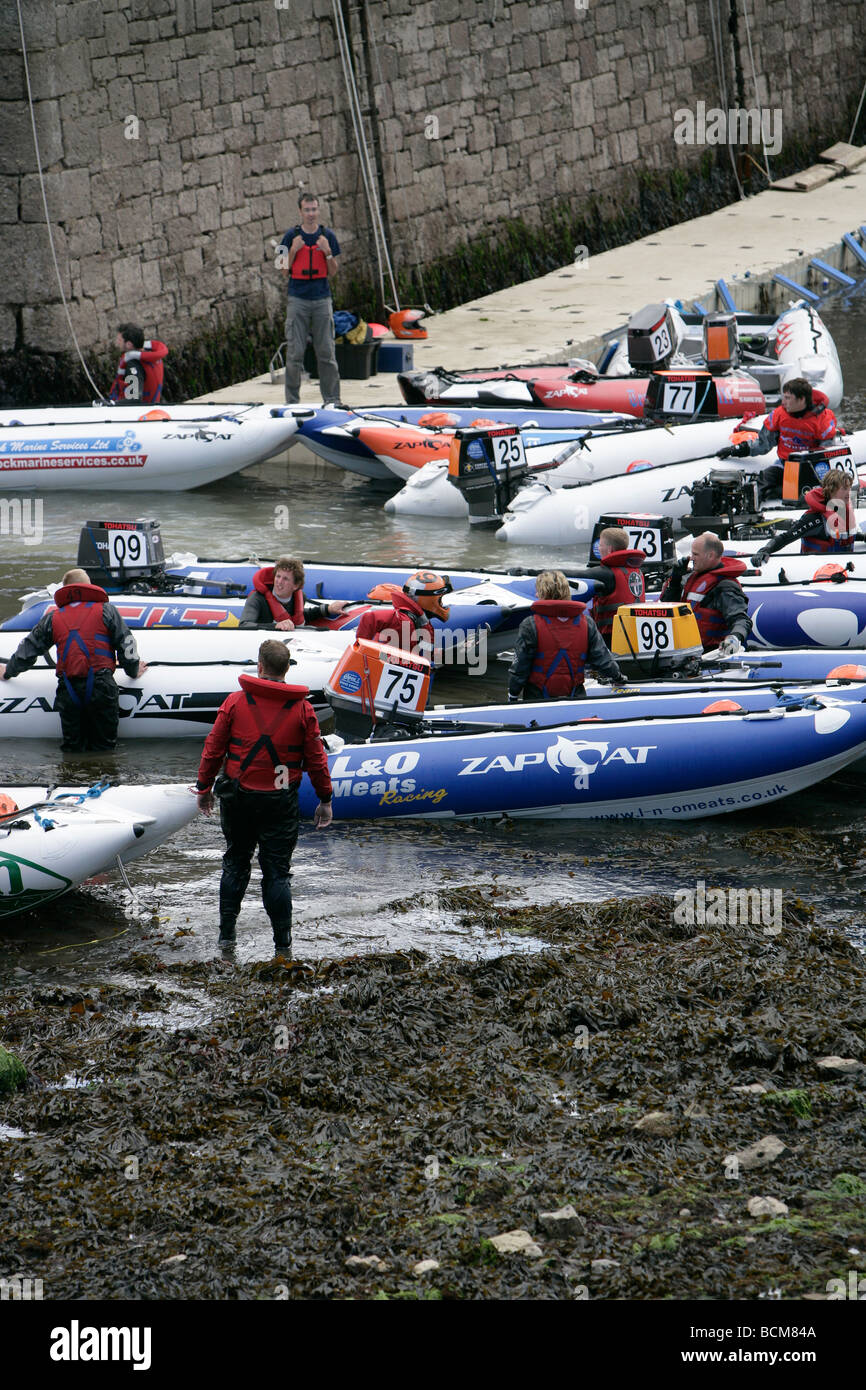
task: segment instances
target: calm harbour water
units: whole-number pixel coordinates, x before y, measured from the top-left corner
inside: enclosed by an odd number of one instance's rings
[[[401,947],[482,955],[512,945],[532,949],[527,939],[483,936],[437,905],[437,887],[492,882],[511,891],[514,903],[601,899],[693,887],[697,881],[774,889],[821,904],[861,942],[862,859],[846,872],[808,852],[809,838],[826,831],[866,844],[866,816],[861,808],[866,782],[866,761],[813,791],[754,813],[655,827],[603,824],[339,825],[324,833],[303,830],[294,862],[296,954],[306,957]],[[332,470],[321,480],[276,461],[195,493],[116,495],[74,493],[45,495],[42,545],[0,534],[0,620],[16,612],[20,594],[58,577],[75,560],[79,529],[88,519],[150,517],[160,520],[167,551],[191,550],[202,556],[235,557],[293,552],[309,559],[352,559],[391,565],[449,567],[562,564],[562,553],[502,546],[488,533],[473,533],[461,522],[390,517],[381,509],[382,493]],[[137,918],[153,917],[145,944],[175,960],[212,954],[222,839],[216,822],[199,817],[188,829],[129,871],[137,896]],[[38,918],[0,928],[0,977],[17,967],[79,977],[92,968],[120,970],[142,930],[128,915],[129,895],[114,875],[104,885],[71,895]],[[115,755],[73,759],[62,768],[55,745],[9,740],[0,750],[0,781],[94,780],[106,774],[116,781],[193,780],[200,750],[195,741],[123,742]],[[847,392],[838,416],[850,428],[866,427],[866,365],[861,346],[866,330],[866,297],[830,303],[823,312],[842,357]],[[239,958],[262,958],[271,940],[254,872],[239,926]],[[506,666],[499,663],[485,681],[439,682],[436,699],[478,699],[504,691]],[[754,852],[765,831],[783,831],[807,847],[797,858]],[[289,502],[289,529],[275,530],[276,509]],[[410,912],[389,911],[387,904],[410,898]]]

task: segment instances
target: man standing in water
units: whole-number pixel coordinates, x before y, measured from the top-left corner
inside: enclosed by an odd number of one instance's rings
[[[218,786],[221,826],[226,842],[219,896],[220,947],[231,949],[236,939],[235,925],[250,877],[252,856],[257,846],[262,875],[262,900],[272,926],[276,954],[291,956],[292,900],[289,869],[299,830],[298,791],[305,768],[320,799],[313,819],[317,830],[332,823],[332,785],[318,723],[305,686],[290,686],[285,683],[290,654],[283,643],[270,639],[259,647],[257,676],[239,675],[241,690],[227,696],[202,751],[196,788],[202,812],[212,813],[214,778],[225,760],[225,775]]]
[[[299,402],[300,377],[308,333],[312,335],[324,405],[340,405],[340,381],[336,358],[332,299],[329,279],[337,272],[340,247],[334,232],[319,223],[319,204],[315,194],[303,193],[299,199],[301,223],[288,230],[282,239],[281,248],[286,248],[285,261],[279,262],[288,282],[286,333],[285,401],[291,405]]]

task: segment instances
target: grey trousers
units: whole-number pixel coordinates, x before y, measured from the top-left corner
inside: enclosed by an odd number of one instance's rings
[[[336,361],[332,301],[330,296],[324,299],[308,300],[290,296],[287,302],[286,333],[287,342],[285,380],[285,399],[287,403],[298,403],[301,371],[308,333],[312,334],[313,345],[318,365],[320,386],[323,402],[340,401],[340,379]]]

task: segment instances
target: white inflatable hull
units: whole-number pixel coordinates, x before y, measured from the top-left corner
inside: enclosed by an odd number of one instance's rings
[[[677,523],[691,511],[690,487],[715,468],[734,468],[746,473],[765,468],[779,461],[774,450],[756,458],[720,461],[713,455],[688,462],[668,464],[632,473],[625,477],[607,477],[598,481],[572,487],[565,491],[551,489],[549,482],[532,484],[517,494],[506,512],[502,526],[496,533],[497,539],[513,543],[566,546],[589,541],[597,517],[609,511],[631,511],[669,517]],[[844,441],[850,448],[855,467],[866,465],[866,429],[845,436]],[[778,511],[768,508],[765,517],[789,519],[802,514],[791,510]]]
[[[11,818],[26,823],[22,828],[10,828],[10,820],[0,824],[0,918],[12,916],[54,899],[94,875],[112,867],[119,856],[124,864],[148,852],[192,819],[197,812],[197,799],[185,784],[111,786],[99,795],[78,801],[62,798],[64,794],[82,795],[88,788],[2,787],[24,813]],[[45,829],[26,808],[40,802],[39,817],[55,822],[53,829]]]
[[[130,678],[120,669],[115,674],[120,707],[119,738],[206,738],[225,698],[238,688],[239,673],[255,674],[258,648],[263,640],[290,636],[259,630],[142,630],[135,633],[140,654],[149,667],[141,678]],[[34,668],[0,685],[0,737],[61,739],[60,716],[53,711],[58,678],[43,658]],[[346,646],[355,638],[352,631],[293,637],[288,641],[293,659],[287,678],[291,683],[307,686],[314,698],[323,698],[324,687]]]
[[[831,408],[839,405],[843,392],[842,371],[835,343],[817,311],[800,300],[782,313],[766,331],[774,360],[765,365],[746,359],[741,365],[759,381],[768,399],[779,395],[782,384],[793,377],[805,377],[813,386],[826,394]],[[701,327],[686,323],[672,302],[667,300],[676,330],[677,353],[671,365],[683,364],[692,365],[703,362],[703,336]],[[604,376],[618,376],[630,371],[626,333],[605,369]],[[739,331],[747,336],[749,332],[761,331],[744,315],[738,322]]]
[[[658,466],[704,456],[729,444],[737,422],[722,420],[669,427],[655,427],[597,434],[587,439],[584,447],[558,466],[548,470],[548,464],[567,447],[562,444],[527,446],[526,455],[530,470],[545,469],[542,481],[529,481],[512,503],[508,511],[524,510],[538,498],[563,487],[646,470],[647,465]],[[448,481],[446,460],[434,460],[417,470],[400,491],[384,503],[385,510],[392,514],[468,518],[468,507],[460,491]],[[752,426],[757,429],[762,421],[761,416]],[[769,455],[762,463],[773,460]]]
[[[200,487],[260,462],[287,448],[298,427],[298,419],[311,413],[309,408],[299,408],[298,415],[272,417],[268,406],[209,407],[193,406],[154,408],[169,413],[170,419],[147,420],[147,408],[116,406],[90,410],[66,408],[0,412],[0,491],[34,489],[40,492],[72,489],[180,491]]]

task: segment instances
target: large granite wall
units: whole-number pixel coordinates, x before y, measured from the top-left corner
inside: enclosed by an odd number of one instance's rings
[[[373,276],[370,229],[336,41],[333,0],[25,0],[23,13],[37,126],[62,279],[77,333],[84,348],[106,347],[118,319],[135,318],[161,337],[178,343],[233,318],[239,310],[273,314],[280,302],[283,282],[273,266],[273,242],[295,218],[298,186],[316,189],[343,245],[345,273]],[[696,168],[706,148],[674,143],[674,110],[703,102],[719,107],[719,61],[732,104],[782,109],[786,144],[816,135],[840,138],[861,83],[862,0],[747,0],[759,98],[756,103],[742,0],[421,0],[343,0],[356,73],[397,263],[426,264],[467,242],[493,238],[504,222],[517,216],[538,227],[554,202],[579,206],[590,195],[616,209],[628,198],[640,171]],[[16,9],[13,0],[1,0],[0,37],[0,350],[28,346],[59,350],[70,346],[49,251],[32,140]],[[718,59],[710,25],[715,14],[721,19]]]

